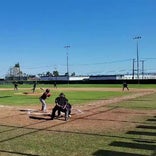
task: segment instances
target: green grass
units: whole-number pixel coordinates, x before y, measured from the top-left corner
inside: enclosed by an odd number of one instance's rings
[[[7,91],[0,91],[0,104],[3,105],[34,105],[39,103],[39,95],[33,96],[29,95],[25,95],[22,93],[27,92],[31,92],[32,86],[32,85],[27,84],[19,85],[19,91],[15,92],[13,89],[13,85],[11,84],[7,85],[0,85],[0,88],[9,88],[13,90]],[[93,101],[104,99],[109,99],[113,97],[122,96],[123,96],[129,93],[126,92],[122,93],[124,92],[102,91],[65,91],[65,93],[67,97],[73,105],[78,104],[84,104]],[[119,84],[73,84],[67,85],[69,84],[65,84],[63,85],[58,85],[58,88],[82,88],[88,87],[93,88],[113,88],[113,87],[117,88],[121,88],[122,86]],[[40,87],[45,88],[51,88],[52,92],[52,96],[46,102],[53,103],[55,98],[59,95],[60,91],[61,90],[58,91],[53,89],[53,85],[48,85],[50,84],[44,85],[38,84],[37,87],[40,88]],[[129,85],[129,88],[156,88],[156,85]],[[37,91],[41,94],[42,94],[42,91]],[[25,88],[30,89],[28,90],[24,90]]]
[[[82,88],[89,88],[87,87],[92,88],[122,88],[122,84],[71,84],[67,85],[69,84],[66,84],[62,85],[58,85],[58,87],[71,88],[69,87]],[[129,88],[138,88],[143,89],[152,88],[156,88],[156,84],[128,84]]]
[[[128,94],[128,92],[123,92],[125,93],[121,92],[107,91],[98,91],[100,92],[96,91],[71,91],[73,92],[69,91],[66,91],[65,93],[68,98],[69,98],[71,103],[74,104],[84,104],[92,101],[105,100],[115,97],[123,96]]]
[[[72,88],[70,87],[74,88],[72,87],[77,88],[89,88],[87,87],[94,88],[121,88],[122,86],[122,84],[57,84],[58,88],[60,87],[67,88]],[[129,88],[156,88],[156,84],[128,84]],[[37,84],[37,88],[38,87],[53,88],[53,84]],[[22,88],[32,88],[33,86],[33,84],[19,84],[19,86],[17,87]],[[3,84],[5,85],[0,85],[0,88],[12,88],[13,90],[14,86],[13,84]]]
[[[26,90],[24,86],[23,90],[21,87],[18,91],[10,90],[4,91],[6,90],[0,90],[0,104],[3,105],[17,105],[15,106],[24,105],[35,105],[39,103],[39,98],[43,91],[39,90],[36,92],[40,94],[28,95],[23,93],[27,92],[31,92],[31,88],[30,88]],[[108,91],[64,91],[64,92],[66,96],[69,100],[69,102],[73,105],[77,104],[80,105],[93,101],[101,100],[105,99],[109,99],[114,97],[123,96],[130,93],[126,92],[122,92]],[[60,94],[61,90],[54,89],[52,90],[51,91],[51,97],[47,99],[47,103],[54,103],[55,98]],[[47,88],[50,86],[43,86],[41,87]]]
[[[156,156],[156,129],[155,125],[156,121],[156,115],[150,116],[145,114],[143,118],[136,118],[135,121],[127,121],[130,124],[134,122],[139,123],[136,125],[150,126],[154,128],[137,128],[129,129],[125,132],[121,131],[111,132],[113,131],[108,132],[88,131],[61,131],[57,126],[53,128],[48,120],[43,122],[49,122],[49,126],[46,128],[36,129],[32,129],[28,126],[22,127],[19,125],[11,125],[7,123],[0,123],[0,155],[5,156],[18,156],[22,155],[31,156],[73,156],[135,156]],[[127,92],[96,92],[92,91],[86,92],[66,91],[65,94],[70,99],[71,103],[76,104],[84,104],[91,101],[103,99],[109,99],[113,97],[120,96],[124,96],[130,94]],[[113,107],[118,106],[118,108],[124,108],[129,110],[133,109],[134,110],[142,111],[151,110],[151,111],[156,109],[156,94],[146,96],[110,105],[105,107]],[[38,96],[34,96],[18,94],[12,90],[13,91],[0,91],[0,104],[11,105],[34,105],[39,103]],[[49,99],[48,103],[53,103],[55,97],[59,94],[58,90],[53,90],[53,96]],[[154,88],[153,85],[143,86],[140,88]],[[20,89],[17,93],[21,93],[29,90]],[[48,85],[44,86],[44,84],[42,87],[48,88]],[[36,120],[36,124],[40,122],[40,120]],[[92,88],[99,85],[93,85]],[[25,87],[32,88],[26,85]],[[82,85],[77,87],[83,87]],[[126,121],[126,119],[122,120]]]
[[[116,106],[118,106],[120,108],[125,108],[139,110],[137,109],[146,110],[151,110],[149,109],[153,110],[156,109],[156,103],[155,98],[156,100],[156,94],[151,94],[153,95],[146,95],[145,97],[141,97],[133,99],[128,100],[121,103],[117,103]],[[114,105],[109,105],[111,108],[111,106],[113,107],[116,105],[112,104]]]

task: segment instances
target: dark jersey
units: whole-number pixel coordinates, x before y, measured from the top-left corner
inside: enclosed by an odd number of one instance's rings
[[[127,83],[123,83],[123,87],[127,87],[128,86]]]
[[[67,99],[64,97],[58,97],[55,99],[55,103],[63,107],[64,106],[68,103],[68,99]]]
[[[36,88],[36,83],[34,83],[33,88]]]
[[[46,92],[44,92],[40,98],[44,100],[48,97],[48,93]]]

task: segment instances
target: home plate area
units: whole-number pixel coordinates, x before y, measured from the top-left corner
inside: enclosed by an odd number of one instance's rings
[[[29,118],[33,119],[44,120],[51,120],[51,111],[44,112],[36,109],[20,109],[21,112],[25,112],[29,117]],[[69,114],[69,118],[70,118],[75,115],[80,115],[85,113],[81,110],[79,109],[72,109],[72,112],[70,116]],[[64,119],[65,117],[65,113],[61,112],[61,115],[60,116],[55,118],[56,119],[62,119],[60,118]],[[56,115],[57,117],[57,113],[56,111]]]

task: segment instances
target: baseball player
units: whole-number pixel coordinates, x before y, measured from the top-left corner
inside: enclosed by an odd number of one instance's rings
[[[123,90],[122,88],[123,92],[125,88],[129,91],[128,84],[125,82],[123,82]]]
[[[18,90],[18,86],[17,82],[14,82],[14,90]]]
[[[34,94],[36,88],[37,82],[34,82],[32,91],[33,91]]]
[[[45,101],[49,96],[50,98],[50,89],[46,89],[44,93],[43,93],[39,99],[42,104],[41,111],[46,112],[47,106],[46,102]]]

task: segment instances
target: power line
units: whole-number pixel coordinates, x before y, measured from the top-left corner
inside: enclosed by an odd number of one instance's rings
[[[125,59],[123,60],[118,60],[105,62],[94,63],[90,63],[78,64],[77,65],[81,66],[85,66],[96,65],[111,64],[117,63],[128,62],[132,60],[133,59]],[[72,64],[72,66],[76,65],[76,64]]]
[[[142,58],[145,60],[156,60],[156,58]]]

